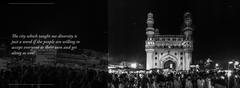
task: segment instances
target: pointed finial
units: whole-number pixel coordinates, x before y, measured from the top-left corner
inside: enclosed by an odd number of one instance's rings
[[[192,31],[193,31],[192,25],[192,21],[191,14],[190,12],[186,12],[184,15],[184,26],[182,30],[183,30],[185,37],[186,40],[191,40]]]
[[[153,13],[149,12],[148,14],[148,18],[153,18]]]
[[[160,29],[156,28],[155,33],[158,34],[159,34],[159,30]]]
[[[153,13],[149,12],[148,15],[147,22],[146,22],[148,26],[149,27],[153,27],[154,21],[153,17]]]
[[[186,26],[186,27],[190,27],[192,23],[191,14],[190,12],[186,12],[184,15],[184,22]]]

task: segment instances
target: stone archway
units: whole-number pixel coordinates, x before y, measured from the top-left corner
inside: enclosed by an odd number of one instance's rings
[[[163,68],[166,69],[176,69],[176,63],[174,61],[170,60],[169,60],[165,62],[164,62],[163,66],[164,64]]]
[[[171,55],[168,55],[166,56],[162,59],[162,68],[165,69],[173,69],[177,70],[178,69],[177,65],[178,67],[177,58]]]

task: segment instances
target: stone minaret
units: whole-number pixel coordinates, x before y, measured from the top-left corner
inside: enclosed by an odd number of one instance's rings
[[[183,70],[189,70],[190,68],[190,67],[192,60],[192,53],[193,47],[192,32],[193,32],[192,23],[191,14],[188,12],[187,11],[184,15],[184,25],[183,32],[185,37],[184,41],[184,45],[185,59],[185,65]]]
[[[147,41],[146,39],[145,44],[146,58],[147,58],[146,61],[146,68],[148,71],[151,67],[152,69],[153,63],[152,64],[153,60],[152,56],[153,58],[154,46],[155,46],[154,37],[153,38],[154,34],[154,27],[153,29],[154,22],[153,15],[152,13],[148,13],[148,16],[146,24],[147,23],[146,33],[147,37]]]
[[[193,32],[192,23],[191,14],[188,12],[187,11],[184,15],[184,25],[183,32],[185,36],[185,39],[188,40],[192,40],[192,37],[191,39],[192,35],[192,30]]]

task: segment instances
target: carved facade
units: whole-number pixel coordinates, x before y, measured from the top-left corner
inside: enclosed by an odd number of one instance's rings
[[[190,65],[192,61],[193,42],[192,37],[192,30],[193,32],[191,14],[188,12],[187,11],[184,15],[184,26],[182,29],[182,34],[178,35],[164,35],[160,34],[158,29],[156,28],[154,28],[154,22],[153,15],[152,13],[148,13],[147,24],[146,32],[147,38],[145,42],[146,60],[146,68],[147,70],[155,68],[167,69],[184,70],[188,70],[190,69]]]

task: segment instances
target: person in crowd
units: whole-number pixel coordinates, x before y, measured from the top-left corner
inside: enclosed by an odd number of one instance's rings
[[[92,69],[88,69],[84,68],[74,69],[70,67],[66,67],[39,65],[22,65],[24,66],[19,65],[8,67],[8,69],[4,69],[0,70],[0,88],[228,88],[228,82],[230,83],[229,88],[240,88],[239,86],[240,82],[239,71],[234,71],[234,73],[229,77],[225,75],[225,72],[217,73],[219,72],[208,72],[204,71],[198,72],[191,72],[177,71],[164,74],[164,72],[140,73],[109,73],[104,70]],[[50,84],[48,85],[44,85],[22,86],[11,86],[7,84]]]
[[[180,77],[176,77],[175,79],[174,77],[174,88],[182,88],[181,82],[180,81]]]
[[[106,71],[97,70],[93,69],[75,69],[63,67],[59,67],[55,66],[56,67],[48,66],[41,66],[43,65],[33,66],[28,65],[24,66],[17,65],[10,67],[6,70],[0,70],[0,88],[107,88],[107,84],[106,76],[108,76],[108,72]],[[48,84],[46,85],[22,85],[24,86],[8,85],[10,84]]]
[[[204,86],[205,80],[201,77],[200,76],[197,80],[197,87],[200,88],[204,88]]]
[[[186,80],[185,88],[193,88],[193,85],[191,81],[191,77],[189,75]]]

